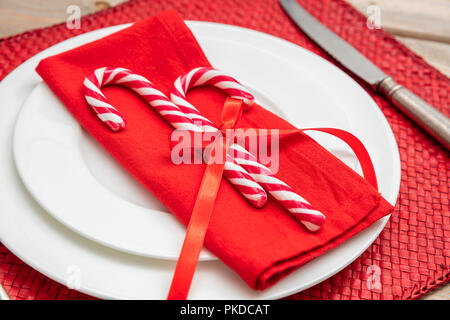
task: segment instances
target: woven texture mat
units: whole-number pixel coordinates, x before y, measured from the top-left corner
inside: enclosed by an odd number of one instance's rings
[[[293,299],[410,299],[417,298],[450,280],[450,231],[449,188],[449,154],[438,144],[382,97],[376,94],[366,85],[360,82],[380,107],[392,127],[400,150],[402,170],[400,193],[394,213],[381,235],[365,253],[340,273],[310,289],[289,297]],[[211,21],[236,25],[268,33],[295,43],[335,63],[332,59],[296,28],[281,9],[277,0],[215,0],[211,1],[195,0],[135,0],[82,19],[81,30],[69,30],[63,25],[37,30],[0,40],[0,80],[17,66],[33,55],[52,45],[81,33],[108,26],[140,20],[170,8],[178,10],[185,19]],[[366,27],[366,19],[353,8],[341,0],[298,0],[304,7],[332,30],[352,44],[385,72],[443,112],[448,116],[450,111],[450,80],[382,30],[371,30]],[[55,282],[26,265],[0,244],[0,280],[12,299],[88,299],[91,298]]]

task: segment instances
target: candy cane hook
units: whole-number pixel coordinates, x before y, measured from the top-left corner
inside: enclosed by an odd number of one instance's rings
[[[200,127],[194,124],[192,119],[182,111],[174,104],[147,79],[128,70],[123,68],[98,68],[84,80],[83,91],[86,101],[96,115],[111,131],[116,132],[122,130],[125,126],[125,122],[124,118],[116,108],[109,104],[101,89],[102,86],[114,84],[118,85],[122,85],[133,90],[143,97],[152,107],[176,129],[200,132],[203,131]],[[234,161],[231,156],[227,155],[224,171],[224,175],[246,199],[256,207],[261,207],[267,202],[267,195],[263,188],[257,183],[254,180],[245,169]]]

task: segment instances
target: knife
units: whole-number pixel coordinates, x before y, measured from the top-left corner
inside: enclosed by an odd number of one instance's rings
[[[375,87],[380,92],[386,95],[389,100],[404,113],[450,150],[450,119],[426,102],[407,89],[395,82],[393,78],[384,73],[357,50],[322,24],[312,16],[294,0],[280,0],[281,6],[298,27],[315,42],[332,56],[350,71],[361,79]]]

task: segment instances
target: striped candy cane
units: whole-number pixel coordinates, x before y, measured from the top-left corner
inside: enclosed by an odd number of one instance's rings
[[[243,100],[244,106],[244,111],[250,108],[254,101],[254,96],[250,93],[236,80],[220,71],[210,67],[200,67],[192,70],[176,79],[173,89],[170,96],[173,103],[174,103],[196,123],[200,123],[204,131],[210,131],[214,132],[218,130],[211,121],[202,116],[198,110],[186,100],[186,95],[189,89],[200,86],[210,85],[216,87],[225,91],[230,97]]]
[[[305,199],[299,195],[288,185],[276,177],[269,168],[257,162],[257,158],[241,146],[236,144],[230,146],[230,152],[235,161],[239,164],[249,173],[252,178],[256,181],[284,207],[306,226],[311,231],[317,231],[325,221],[325,216],[319,211],[313,208],[313,206]]]
[[[256,181],[311,231],[317,231],[325,221],[325,216],[319,211],[313,208],[311,204],[305,199],[296,193],[292,188],[282,181],[277,178],[270,169],[257,162],[257,158],[251,154],[244,148],[236,144],[230,146],[229,152],[232,156],[235,162],[247,171],[252,178]],[[186,100],[186,95],[189,89],[199,86],[206,85],[211,85],[224,90],[230,97],[244,100],[244,108],[248,108],[253,104],[254,98],[238,81],[218,70],[208,67],[200,67],[190,71],[176,80],[171,95],[171,100],[186,114],[197,123],[201,123],[203,130],[208,131],[212,131],[217,130],[212,122],[202,116],[198,110]]]
[[[122,130],[125,126],[125,121],[123,117],[116,108],[109,104],[106,98],[100,88],[103,86],[113,84],[125,86],[135,91],[140,95],[154,108],[176,129],[200,132],[204,131],[200,127],[194,124],[192,119],[171,102],[163,93],[156,89],[150,81],[143,77],[123,68],[98,68],[84,80],[83,91],[86,101],[97,116],[111,131],[116,132]],[[228,154],[224,169],[224,175],[243,196],[252,204],[256,207],[261,207],[267,202],[267,195],[264,189],[238,164]]]

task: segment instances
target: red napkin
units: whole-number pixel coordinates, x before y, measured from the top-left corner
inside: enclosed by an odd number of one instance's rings
[[[171,126],[134,93],[121,87],[114,86],[103,88],[110,103],[118,108],[127,121],[126,129],[119,133],[111,133],[89,109],[82,94],[82,84],[85,77],[95,69],[103,66],[127,68],[148,78],[164,93],[168,94],[176,78],[195,67],[210,65],[194,37],[177,12],[169,11],[150,19],[136,23],[131,27],[102,39],[46,59],[40,62],[37,71],[53,91],[81,124],[111,155],[153,194],[184,224],[188,222],[206,165],[175,165],[171,162],[168,136],[172,130]],[[235,271],[253,288],[262,290],[305,263],[343,242],[393,210],[392,206],[365,180],[306,135],[300,133],[280,141],[280,168],[277,176],[290,185],[328,217],[320,232],[310,233],[294,218],[274,200],[270,199],[263,209],[257,209],[251,206],[226,180],[222,180],[204,245]],[[226,97],[223,92],[213,88],[199,88],[191,91],[187,97],[203,114],[214,122],[219,123],[221,109]],[[244,115],[238,126],[247,127],[290,129],[294,127],[260,106],[256,106]]]

